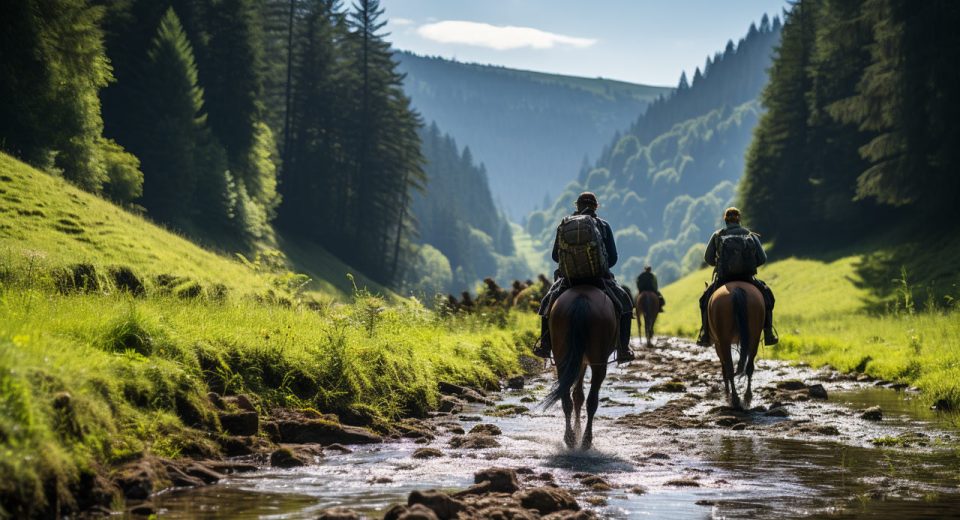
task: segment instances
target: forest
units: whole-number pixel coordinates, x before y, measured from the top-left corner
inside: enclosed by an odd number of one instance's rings
[[[701,9],[723,15],[669,26],[669,39],[637,33],[653,14],[690,11],[674,1],[589,5],[590,14],[551,0],[525,0],[509,9],[499,2],[336,0],[6,0],[0,3],[0,518],[211,518],[428,519],[759,518],[950,518],[960,506],[960,253],[957,100],[960,3],[944,0],[793,0],[767,13],[736,3],[704,3]],[[641,312],[617,346],[615,308],[592,282],[567,290],[546,321],[535,312],[550,287],[556,226],[586,189],[596,193],[619,249],[616,278],[628,287],[646,264],[657,274],[667,307]],[[397,45],[445,22],[466,33],[430,41],[450,56],[471,38],[496,36],[499,48],[533,37],[518,53],[594,56],[625,32],[646,42],[627,49],[638,58],[670,54],[675,88],[541,72],[422,55]],[[764,301],[744,279],[726,284],[711,305],[710,346],[697,345],[701,296],[716,272],[703,264],[704,243],[733,204],[768,253],[756,274],[774,290],[777,344],[760,344]],[[719,49],[691,72],[672,43],[695,44],[714,28],[722,32],[695,52]],[[734,352],[745,371],[733,378]]]
[[[550,206],[527,217],[526,227],[530,234],[541,239],[543,253],[547,255],[552,244],[555,223],[573,210],[573,202],[581,191],[594,191],[601,200],[600,215],[611,223],[615,231],[621,260],[614,270],[629,281],[650,264],[663,282],[671,282],[700,267],[705,242],[718,225],[723,209],[732,204],[744,164],[743,158],[762,110],[757,98],[766,82],[766,74],[781,33],[781,20],[764,16],[759,25],[751,24],[747,34],[736,44],[729,40],[723,51],[707,58],[704,67],[695,70],[690,81],[684,72],[675,91],[659,97],[625,130],[604,147],[594,163],[581,166],[578,176]]]

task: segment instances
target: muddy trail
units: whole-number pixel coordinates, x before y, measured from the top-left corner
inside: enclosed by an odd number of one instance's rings
[[[956,421],[925,408],[916,394],[898,385],[766,360],[762,351],[754,380],[753,408],[743,413],[726,407],[715,353],[677,339],[663,339],[653,348],[634,347],[639,359],[625,367],[612,367],[603,388],[594,435],[594,448],[588,451],[569,450],[562,444],[563,420],[559,405],[543,413],[535,407],[553,382],[553,373],[514,382],[500,394],[451,396],[444,399],[444,412],[422,422],[411,423],[410,435],[381,444],[327,448],[308,453],[308,466],[277,470],[261,459],[250,460],[262,469],[230,476],[216,485],[161,494],[154,502],[159,518],[301,519],[316,518],[329,507],[347,507],[365,516],[380,519],[392,504],[407,503],[409,493],[431,489],[454,491],[474,484],[474,474],[492,467],[513,468],[523,488],[548,486],[567,491],[583,509],[601,518],[941,518],[960,517],[960,436],[950,425]]]

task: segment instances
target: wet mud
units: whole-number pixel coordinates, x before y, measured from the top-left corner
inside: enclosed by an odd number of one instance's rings
[[[591,451],[569,450],[563,444],[563,418],[558,406],[545,412],[536,406],[552,384],[553,373],[505,384],[502,392],[484,394],[448,388],[442,411],[423,421],[407,421],[399,434],[383,443],[317,448],[311,453],[291,452],[305,463],[288,468],[272,467],[263,459],[241,458],[236,462],[259,465],[259,471],[232,474],[213,486],[165,492],[152,501],[159,518],[313,519],[333,508],[349,509],[360,517],[381,518],[396,505],[407,505],[413,494],[435,489],[452,496],[476,484],[476,475],[495,467],[513,469],[522,493],[548,486],[570,495],[583,513],[600,518],[797,518],[960,518],[960,438],[954,427],[957,419],[928,409],[918,395],[900,385],[766,360],[761,352],[753,382],[754,398],[747,411],[728,407],[721,384],[719,364],[713,352],[677,339],[660,339],[653,349],[635,345],[638,361],[611,369],[603,387]],[[458,515],[490,518],[472,497]],[[536,508],[525,513],[538,518]]]

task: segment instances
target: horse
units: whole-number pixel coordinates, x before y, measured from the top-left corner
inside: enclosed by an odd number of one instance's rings
[[[580,430],[580,416],[584,398],[583,384],[587,366],[591,369],[590,391],[587,400],[587,424],[581,440],[581,449],[588,450],[592,444],[592,429],[594,416],[599,404],[599,390],[606,375],[608,359],[616,348],[619,328],[617,313],[613,303],[601,289],[590,285],[576,285],[563,293],[553,305],[549,315],[549,322],[553,356],[556,361],[558,379],[543,402],[543,409],[549,408],[560,399],[565,416],[565,428],[564,441],[569,449],[574,449]],[[574,424],[570,423],[573,414]]]
[[[638,326],[641,336],[645,334],[647,347],[652,347],[652,339],[654,332],[654,325],[658,316],[661,311],[659,296],[654,291],[643,291],[638,294],[636,302],[636,313]],[[641,329],[641,318],[643,324]]]
[[[715,291],[708,302],[709,329],[716,351],[721,362],[725,393],[728,397],[731,406],[736,409],[743,409],[735,384],[735,376],[747,376],[747,386],[743,402],[748,406],[752,398],[752,380],[755,358],[759,349],[760,336],[764,321],[764,299],[759,290],[749,282],[735,281],[724,284]],[[736,373],[733,365],[731,347],[733,343],[739,343],[740,350]]]

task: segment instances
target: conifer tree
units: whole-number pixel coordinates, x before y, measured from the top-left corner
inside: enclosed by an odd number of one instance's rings
[[[203,112],[204,94],[198,83],[196,66],[191,45],[173,8],[169,8],[161,20],[148,53],[148,58],[137,75],[136,81],[141,102],[134,117],[142,123],[128,136],[130,149],[140,158],[144,174],[144,206],[158,219],[189,227],[191,218],[195,221],[202,216],[204,221],[216,225],[227,225],[232,215],[232,180],[227,172],[225,152],[206,127],[206,116]]]
[[[96,192],[108,181],[108,158],[103,150],[99,90],[112,79],[110,65],[105,53],[100,24],[104,8],[89,5],[86,0],[19,0],[2,2],[0,6],[0,132],[0,148],[42,168],[59,171],[68,179],[84,189]]]

